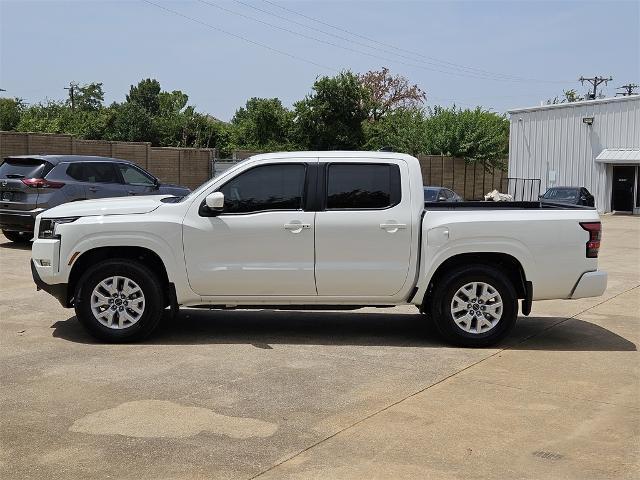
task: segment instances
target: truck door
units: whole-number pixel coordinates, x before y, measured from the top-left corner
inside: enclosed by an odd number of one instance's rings
[[[305,187],[311,164],[317,164],[317,159],[305,159],[306,163],[272,163],[250,167],[217,189],[226,196],[223,211],[217,216],[203,216],[198,212],[201,201],[194,202],[184,221],[183,237],[186,266],[190,285],[195,292],[204,296],[223,296],[316,295],[314,272],[314,211],[305,211]]]
[[[406,281],[410,260],[412,227],[410,191],[407,182],[401,182],[401,178],[407,178],[408,170],[405,162],[390,160],[386,163],[369,163],[365,160],[360,161],[327,159],[327,163],[321,169],[324,173],[324,205],[316,215],[316,287],[320,296],[392,296],[400,290]]]

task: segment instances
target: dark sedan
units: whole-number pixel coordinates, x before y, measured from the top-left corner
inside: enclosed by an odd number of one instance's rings
[[[424,202],[459,202],[464,201],[462,197],[452,190],[444,187],[432,186],[424,187]]]
[[[544,194],[539,197],[541,202],[554,203],[563,203],[568,204],[594,207],[594,196],[584,187],[557,186],[559,187],[550,187]]]

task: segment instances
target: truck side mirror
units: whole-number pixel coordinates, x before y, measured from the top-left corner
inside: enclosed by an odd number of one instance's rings
[[[217,211],[222,211],[224,204],[224,194],[221,192],[214,192],[206,196],[205,201],[206,205],[210,210]]]

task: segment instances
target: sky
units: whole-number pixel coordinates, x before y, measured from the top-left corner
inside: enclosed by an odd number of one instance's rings
[[[578,77],[613,76],[613,81],[602,91],[612,97],[620,85],[640,82],[640,1],[374,1],[180,0],[64,1],[0,0],[0,87],[4,96],[19,97],[29,103],[66,99],[68,82],[103,82],[106,102],[123,101],[130,85],[148,77],[159,80],[164,90],[183,90],[198,110],[226,121],[251,97],[279,97],[287,107],[310,93],[315,78],[345,70],[364,72],[385,67],[419,85],[427,93],[427,105],[481,106],[502,113],[512,108],[533,106],[573,88],[582,93],[588,89],[577,81]]]

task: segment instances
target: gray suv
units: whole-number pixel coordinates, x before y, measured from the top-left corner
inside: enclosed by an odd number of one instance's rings
[[[42,211],[67,202],[80,200],[133,195],[152,195],[165,194],[177,196],[185,196],[191,191],[187,188],[175,185],[162,184],[153,176],[133,163],[119,159],[95,156],[59,155],[23,155],[6,157],[0,165],[0,228],[7,239],[16,242],[30,242],[32,235],[35,218]]]

